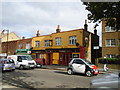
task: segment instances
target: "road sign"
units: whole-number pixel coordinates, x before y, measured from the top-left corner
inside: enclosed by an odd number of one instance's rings
[[[93,46],[93,49],[99,49],[99,46]]]

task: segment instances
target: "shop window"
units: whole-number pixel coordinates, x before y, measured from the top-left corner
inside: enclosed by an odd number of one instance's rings
[[[39,58],[40,56],[40,59],[42,59],[44,58],[44,54],[40,54]]]

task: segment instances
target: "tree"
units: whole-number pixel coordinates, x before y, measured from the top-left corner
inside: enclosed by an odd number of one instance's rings
[[[100,23],[104,18],[106,21],[106,26],[110,26],[116,28],[114,29],[118,31],[119,29],[120,31],[120,2],[83,2],[83,5],[86,5],[86,10],[90,11],[90,13],[88,15],[88,20],[91,20],[89,21],[95,23],[98,22]]]

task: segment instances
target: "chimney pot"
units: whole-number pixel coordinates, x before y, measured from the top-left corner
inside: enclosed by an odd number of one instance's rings
[[[23,39],[25,39],[24,35],[22,38]]]
[[[61,29],[60,30],[60,25],[58,25],[56,31],[56,33],[59,33]]]
[[[95,27],[94,30],[94,34],[97,35],[97,31]]]
[[[38,30],[36,35],[37,37],[40,36],[39,30]]]
[[[86,31],[87,31],[88,25],[87,24],[87,20],[85,20],[84,29]]]

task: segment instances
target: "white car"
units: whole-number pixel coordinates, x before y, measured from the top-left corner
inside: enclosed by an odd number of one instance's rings
[[[81,73],[85,74],[90,77],[90,76],[99,74],[98,67],[97,67],[89,61],[84,59],[78,58],[74,58],[70,61],[69,66],[67,69],[68,74],[70,75],[76,73]]]
[[[26,69],[35,68],[36,67],[36,63],[32,58],[30,55],[10,55],[6,58],[11,59],[13,59],[15,63],[15,67],[20,69],[23,70],[21,69]]]

